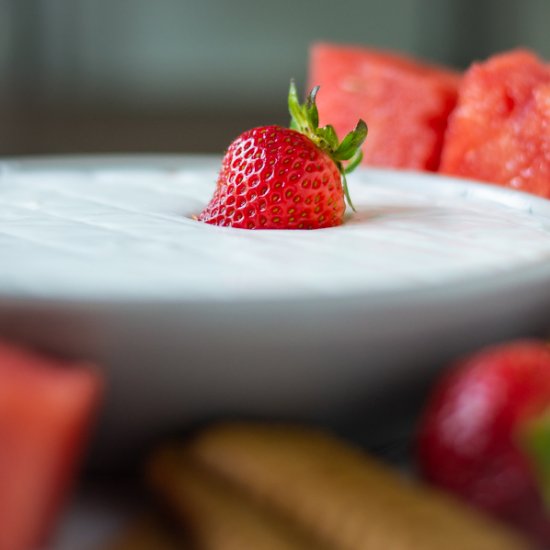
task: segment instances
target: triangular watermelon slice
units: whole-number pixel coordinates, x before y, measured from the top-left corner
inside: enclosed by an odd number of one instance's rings
[[[50,359],[5,343],[0,342],[0,550],[31,550],[44,542],[68,490],[87,435],[91,417],[97,403],[101,384],[97,372],[88,365],[76,364]]]
[[[449,114],[455,106],[460,75],[448,69],[424,63],[402,55],[367,48],[320,43],[313,46],[310,55],[309,80],[310,86],[321,85],[317,100],[321,124],[332,124],[340,136],[351,130],[359,118],[364,118],[369,128],[369,134],[364,146],[364,163],[376,166],[428,170],[436,170],[439,164],[442,142]]]
[[[524,50],[514,50],[491,58],[483,63],[474,64],[466,73],[460,88],[458,106],[450,117],[448,130],[445,140],[441,169],[445,173],[492,182],[550,198],[550,66],[544,63],[533,54]]]

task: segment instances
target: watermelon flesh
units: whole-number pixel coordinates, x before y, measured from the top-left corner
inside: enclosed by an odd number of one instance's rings
[[[442,156],[441,171],[448,174],[487,181],[550,198],[550,66],[543,63],[533,54],[524,50],[516,50],[491,57],[485,63],[474,64],[467,72],[460,87],[458,104],[450,119]]]
[[[310,86],[319,85],[320,89],[317,100],[321,125],[333,124],[340,138],[355,126],[359,118],[363,118],[369,127],[369,134],[363,148],[364,154],[363,163],[368,165],[433,171],[438,169],[443,139],[449,114],[455,106],[460,75],[454,71],[420,62],[405,56],[366,48],[319,43],[313,46],[310,53],[309,80]]]
[[[0,341],[0,550],[27,550],[39,547],[45,540],[67,492],[85,441],[93,411],[97,403],[101,384],[97,372],[85,366],[49,359]]]

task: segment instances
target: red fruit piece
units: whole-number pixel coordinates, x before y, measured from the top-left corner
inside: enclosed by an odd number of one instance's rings
[[[327,154],[315,148],[307,137],[293,130],[274,126],[267,126],[253,129],[243,133],[230,146],[224,159],[214,199],[200,215],[199,220],[218,225],[252,229],[264,228],[310,229],[314,227],[328,227],[340,224],[345,210],[345,204],[340,181],[340,174],[335,164]]]
[[[292,83],[289,95],[289,108],[292,118],[292,129],[275,126],[258,127],[244,132],[229,147],[224,157],[215,192],[210,202],[200,214],[197,220],[215,225],[251,229],[314,229],[336,226],[342,223],[345,210],[345,195],[349,199],[345,176],[360,162],[362,154],[360,148],[367,134],[367,128],[363,120],[339,143],[333,128],[329,125],[319,129],[317,108],[315,103],[318,87],[313,89],[304,105],[300,105]]]
[[[474,64],[467,72],[460,87],[458,105],[450,119],[442,156],[441,171],[449,174],[472,178],[503,185],[550,198],[550,66],[543,63],[529,51],[517,50],[492,57],[484,63]]]
[[[436,386],[428,402],[420,427],[418,445],[419,465],[425,477],[432,482],[458,495],[472,504],[514,524],[545,544],[550,544],[550,517],[544,504],[545,492],[548,488],[545,480],[550,464],[537,447],[536,443],[542,443],[543,450],[550,451],[550,418],[544,418],[550,411],[550,348],[546,343],[535,341],[519,341],[486,349],[459,362]]]
[[[53,360],[0,342],[0,550],[27,550],[40,547],[51,528],[56,515],[67,493],[87,432],[92,413],[97,402],[100,385],[97,374],[83,365]]]
[[[309,77],[311,82],[317,82],[324,90],[318,101],[322,121],[331,120],[337,132],[343,132],[358,118],[367,119],[369,126],[369,145],[364,154],[363,163],[376,166],[428,170],[436,170],[439,164],[442,142],[449,114],[455,105],[460,74],[445,68],[426,64],[405,56],[367,48],[320,43],[313,47],[310,54]]]

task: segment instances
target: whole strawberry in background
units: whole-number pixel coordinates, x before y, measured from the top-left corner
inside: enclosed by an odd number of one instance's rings
[[[291,129],[273,125],[258,127],[244,132],[230,145],[224,157],[214,194],[210,202],[200,214],[197,220],[215,225],[251,229],[312,229],[342,225],[346,200],[353,209],[347,186],[346,177],[360,162],[362,157],[361,146],[367,135],[367,126],[362,120],[340,143],[333,127],[329,125],[319,128],[318,123],[319,118],[315,100],[319,87],[311,91],[304,104],[300,104],[294,84],[291,81],[288,102],[291,119]]]
[[[523,530],[539,543],[550,548],[550,346],[544,342],[527,340],[514,342],[486,349],[459,362],[436,386],[428,404],[420,426],[418,445],[419,466],[425,477],[437,485],[456,494],[472,504]]]

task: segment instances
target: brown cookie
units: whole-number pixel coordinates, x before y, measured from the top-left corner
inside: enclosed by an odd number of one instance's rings
[[[247,424],[228,424],[210,428],[188,446],[189,455],[255,500],[325,543],[326,547],[342,550],[515,550],[529,548],[517,535],[446,496],[426,487],[399,477],[394,471],[362,453],[325,434],[299,427]]]
[[[323,550],[323,546],[309,539],[296,528],[263,509],[224,481],[188,459],[185,449],[175,446],[163,450],[157,453],[150,464],[149,473],[150,482],[177,520],[181,522],[197,550]]]

